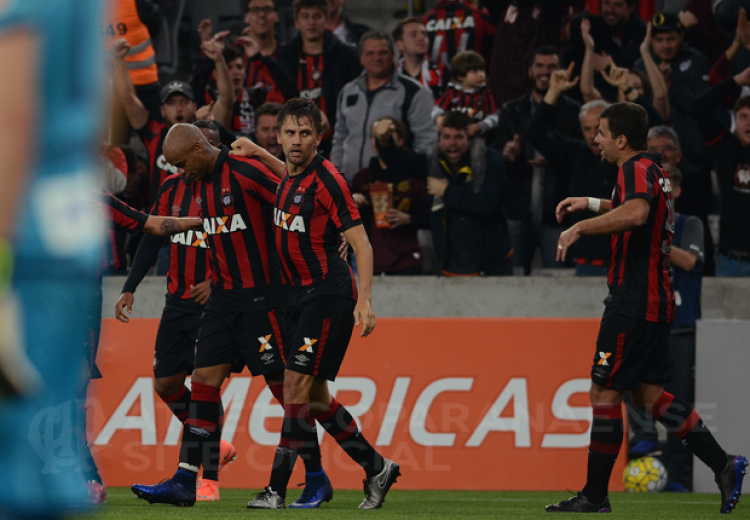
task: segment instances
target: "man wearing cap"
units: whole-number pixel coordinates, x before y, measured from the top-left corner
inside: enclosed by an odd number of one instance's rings
[[[123,106],[130,124],[142,139],[149,155],[150,203],[155,201],[163,181],[170,175],[179,173],[177,168],[167,162],[162,153],[162,143],[172,125],[176,123],[191,123],[195,121],[196,106],[194,94],[190,85],[181,81],[172,81],[161,89],[160,98],[160,105],[161,118],[156,118],[148,112],[136,94],[124,60],[130,46],[122,39],[114,42],[112,49],[114,66],[113,79],[118,98]]]
[[[677,15],[669,13],[656,13],[651,20],[652,30],[651,51],[652,57],[664,76],[667,85],[670,109],[670,124],[676,130],[683,149],[686,160],[695,167],[710,166],[711,158],[702,140],[697,121],[694,116],[693,105],[694,99],[708,87],[708,75],[712,66],[707,57],[685,43],[685,31]],[[639,59],[635,64],[636,69],[645,70],[643,60]]]

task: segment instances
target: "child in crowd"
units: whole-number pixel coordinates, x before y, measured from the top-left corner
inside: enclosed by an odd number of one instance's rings
[[[479,133],[484,134],[498,125],[499,118],[493,97],[485,82],[485,60],[481,55],[473,51],[465,51],[455,55],[451,62],[451,75],[453,80],[437,102],[431,114],[439,130],[445,113],[452,110],[459,110],[473,118],[475,122],[467,128],[470,137]]]

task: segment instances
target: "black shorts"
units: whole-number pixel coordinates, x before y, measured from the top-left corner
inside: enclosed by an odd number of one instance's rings
[[[633,318],[612,310],[607,306],[602,318],[591,373],[592,382],[604,387],[624,391],[639,389],[641,383],[664,384],[671,380],[674,362],[669,346],[670,324],[653,322]]]
[[[323,295],[288,308],[287,349],[287,369],[304,374],[315,376],[332,381],[336,378],[352,335],[354,324],[353,312],[356,305],[355,301],[348,297],[332,295]]]
[[[200,328],[195,346],[195,368],[211,367],[223,364],[232,364],[234,372],[239,357],[254,377],[284,370],[285,362],[281,331],[285,324],[283,312],[279,309],[271,309],[237,312],[227,312],[206,308],[202,314]]]
[[[191,375],[193,368],[196,338],[199,330],[201,313],[189,312],[166,305],[163,311],[157,334],[154,354],[153,367],[155,378],[169,377],[184,372]]]

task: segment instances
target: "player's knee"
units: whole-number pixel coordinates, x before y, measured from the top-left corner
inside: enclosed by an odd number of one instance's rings
[[[162,400],[178,393],[184,386],[184,377],[179,379],[173,378],[157,378],[154,383],[154,388],[157,394]]]
[[[284,378],[284,394],[285,402],[309,402],[310,396],[310,389],[312,381],[312,376],[310,376],[291,371],[288,370]]]
[[[220,388],[228,372],[220,369],[220,367],[210,367],[208,368],[201,368],[197,369],[193,372],[191,380],[192,382],[215,387]]]
[[[589,393],[590,401],[593,406],[616,406],[622,403],[622,395],[619,391],[603,387],[595,383],[592,383]]]
[[[264,375],[264,378],[268,387],[278,384],[283,384],[284,380],[284,371],[272,372],[274,373]]]

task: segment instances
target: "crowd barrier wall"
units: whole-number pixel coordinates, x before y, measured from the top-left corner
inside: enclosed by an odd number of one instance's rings
[[[597,319],[554,319],[380,318],[371,337],[354,336],[337,381],[331,385],[334,395],[354,414],[366,436],[383,455],[399,462],[403,476],[397,484],[400,489],[548,490],[578,489],[584,483],[591,413],[588,403],[589,372],[598,325]],[[158,320],[145,318],[123,324],[113,319],[104,319],[98,362],[105,378],[92,382],[89,407],[92,450],[108,486],[127,486],[136,483],[155,483],[172,474],[176,468],[181,425],[153,392],[152,359]],[[239,459],[221,472],[222,487],[261,488],[267,484],[281,426],[282,408],[274,401],[262,378],[251,378],[247,371],[226,381],[222,394],[226,413],[223,437],[236,445]],[[324,465],[336,488],[360,489],[362,472],[319,427]],[[623,456],[613,474],[612,489],[622,489]],[[305,480],[299,465],[291,484]]]

